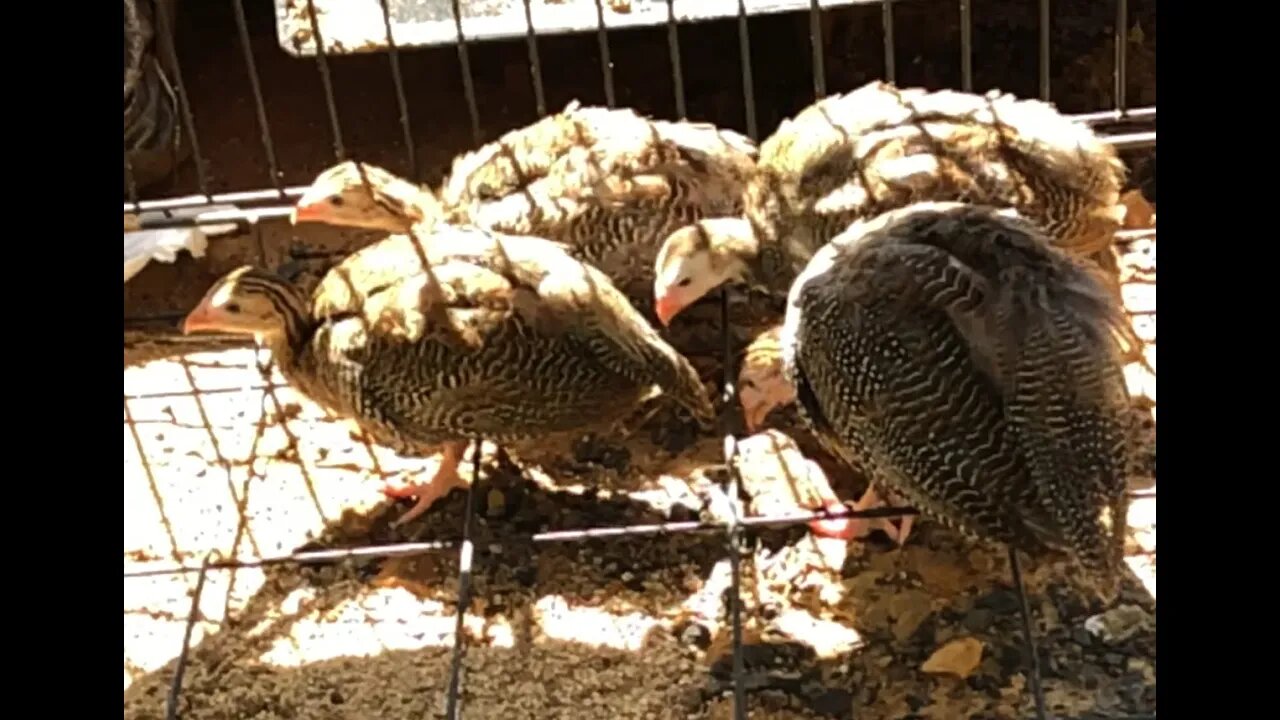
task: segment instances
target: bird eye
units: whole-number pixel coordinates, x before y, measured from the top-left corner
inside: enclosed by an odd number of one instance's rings
[[[681,288],[688,287],[692,281],[692,277],[687,277],[680,280],[676,285]]]
[[[339,195],[334,195],[329,198],[330,204],[336,207],[342,207],[344,203],[344,199]]]
[[[239,313],[241,310],[239,303],[229,303],[224,306],[224,310],[230,313]]]

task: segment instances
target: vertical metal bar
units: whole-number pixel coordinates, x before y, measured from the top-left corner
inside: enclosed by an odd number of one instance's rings
[[[473,142],[479,146],[481,139],[481,135],[479,115],[466,41],[463,33],[461,9],[459,0],[452,0],[451,5],[455,21],[458,52],[465,95],[471,122]]]
[[[527,30],[526,34],[536,109],[539,117],[545,116],[547,112],[539,54],[537,46],[536,34],[533,26],[531,10],[531,0],[523,0]]]
[[[252,49],[243,7],[243,0],[231,0],[243,53],[247,68],[256,110],[261,139],[268,166],[272,184],[280,194],[281,198],[285,198],[281,175],[266,113],[265,102],[262,91],[260,77]]]
[[[687,119],[687,108],[685,98],[677,25],[674,13],[674,0],[667,0],[668,12],[668,43],[670,52],[676,107],[676,112],[678,119],[683,120]]]
[[[201,193],[210,198],[204,160],[201,152],[187,90],[179,62],[178,54],[175,48],[169,57],[173,65],[174,78],[184,123],[190,140],[198,185]],[[161,35],[173,40],[175,31],[165,3],[159,1],[155,5]],[[176,43],[157,43],[160,48],[166,47],[174,48]]]
[[[810,36],[812,51],[813,73],[815,99],[820,99],[826,95],[826,83],[824,59],[824,48],[822,34],[822,18],[819,0],[810,0]]]
[[[594,0],[597,11],[598,29],[598,41],[600,52],[602,73],[607,106],[612,109],[616,106],[616,98],[612,72],[612,64],[609,44],[604,17],[602,0]]]
[[[973,90],[972,67],[972,0],[959,0],[961,47],[961,80],[962,90],[969,92]]]
[[[721,289],[721,328],[723,348],[723,388],[722,399],[727,410],[722,427],[724,434],[724,454],[727,470],[725,491],[730,513],[726,529],[726,544],[730,562],[731,578],[729,607],[732,647],[733,717],[737,720],[747,720],[747,703],[744,684],[744,662],[742,644],[740,542],[740,529],[737,508],[739,485],[736,463],[738,449],[734,423],[737,394],[733,349],[731,341],[729,307],[730,290],[726,287]]]
[[[1051,98],[1050,59],[1050,32],[1051,28],[1050,9],[1050,0],[1039,0],[1039,74],[1040,96],[1041,100],[1048,102]]]
[[[190,648],[191,639],[210,563],[213,552],[205,556],[198,574],[184,633],[181,651],[176,661],[174,673],[166,703],[166,720],[176,720],[178,716],[178,703]]]
[[[451,658],[450,673],[446,703],[445,720],[457,720],[461,717],[459,712],[461,673],[464,645],[464,616],[470,605],[471,597],[473,546],[471,538],[472,519],[474,508],[475,488],[479,480],[483,441],[478,439],[474,442],[473,475],[471,483],[468,489],[464,513],[463,530],[459,564],[459,583],[457,613],[455,627],[454,645]]]
[[[316,60],[325,94],[333,135],[334,150],[337,161],[341,162],[346,159],[346,154],[327,57],[327,53],[319,26],[318,19],[313,0],[306,0],[307,9],[312,31],[316,46]]]
[[[758,139],[758,133],[755,104],[748,24],[745,6],[745,0],[738,0],[738,20],[740,59],[742,70],[742,79],[746,112],[747,135],[753,140]]]
[[[1115,50],[1114,93],[1115,109],[1122,111],[1127,110],[1127,53],[1128,15],[1127,0],[1117,0],[1116,17],[1114,36]]]
[[[893,17],[893,5],[892,0],[884,0],[881,5],[882,13],[882,23],[884,42],[884,56],[886,80],[891,83],[896,83],[895,41]]]
[[[1037,720],[1046,720],[1045,700],[1041,683],[1041,674],[1038,654],[1031,622],[1030,610],[1017,553],[1014,548],[1010,546],[1009,551],[1010,567],[1014,583],[1019,595],[1023,634],[1027,649],[1030,655],[1029,689],[1032,693],[1036,711]]]
[[[124,153],[123,162],[126,191],[128,199],[133,205],[136,212],[141,212],[141,208],[139,202],[138,190],[132,166],[128,158],[128,149],[124,146]]]
[[[390,17],[388,0],[380,0],[389,55],[390,67],[399,110],[399,117],[409,161],[409,169],[410,179],[416,182],[420,180],[417,163],[416,152],[409,113],[407,98],[400,67],[398,48],[394,39]]]

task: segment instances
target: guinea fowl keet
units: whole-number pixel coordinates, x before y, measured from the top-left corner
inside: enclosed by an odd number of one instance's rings
[[[708,218],[673,232],[663,243],[657,257],[654,296],[663,323],[724,282],[743,282],[756,289],[782,296],[813,253],[852,221],[920,201],[958,201],[1012,208],[1047,231],[1055,243],[1072,254],[1093,259],[1108,277],[1118,274],[1112,244],[1123,213],[1118,197],[1125,171],[1113,148],[1090,129],[1058,113],[1050,104],[993,92],[985,96],[948,90],[901,89],[885,82],[874,82],[848,93],[821,99],[788,120],[760,145],[756,172],[744,191],[742,216]]]
[[[431,218],[508,233],[537,236],[566,244],[573,256],[599,267],[638,307],[650,308],[654,262],[660,244],[670,232],[704,217],[740,214],[743,189],[754,168],[756,148],[747,137],[703,123],[675,122],[646,118],[629,109],[586,108],[573,101],[562,111],[507,133],[487,145],[457,157],[438,192],[421,187],[366,163],[345,162],[321,173],[297,205],[296,220],[403,232],[409,224]]]
[[[781,341],[786,374],[795,387],[802,417],[832,454],[869,470],[874,484],[898,493],[917,509],[966,534],[1005,543],[1034,555],[1063,550],[1079,562],[1104,596],[1113,594],[1123,566],[1129,403],[1114,326],[1126,320],[1112,293],[1084,263],[1057,249],[1038,227],[1011,211],[954,203],[919,203],[854,223],[815,255],[791,287]]]
[[[659,336],[602,273],[543,239],[502,235],[473,228],[438,227],[434,232],[391,236],[359,250],[328,271],[310,297],[273,274],[250,267],[239,268],[218,281],[185,320],[185,332],[208,330],[256,335],[270,350],[283,373],[298,390],[335,414],[353,419],[376,441],[409,456],[444,450],[440,469],[430,481],[415,485],[419,503],[397,522],[410,521],[461,481],[456,470],[468,440],[481,438],[503,444],[612,426],[657,393],[665,394],[709,428],[714,410],[694,368]]]

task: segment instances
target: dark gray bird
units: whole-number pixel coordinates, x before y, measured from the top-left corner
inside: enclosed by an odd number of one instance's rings
[[[1123,560],[1130,411],[1116,327],[1125,324],[1123,311],[1101,278],[1053,244],[1044,232],[1012,211],[955,203],[919,203],[856,222],[817,252],[792,285],[781,339],[786,375],[795,386],[802,416],[832,453],[867,472],[874,485],[897,493],[924,513],[971,536],[1012,545],[1034,556],[1060,550],[1072,555],[1105,598],[1114,594]]]

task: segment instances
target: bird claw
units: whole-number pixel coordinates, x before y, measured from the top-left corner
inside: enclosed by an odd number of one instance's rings
[[[896,526],[891,518],[877,518],[849,517],[813,520],[809,524],[812,532],[817,536],[849,540],[866,538],[876,529],[882,530],[898,547],[902,547],[910,533],[915,516],[907,516],[900,518],[901,526]],[[884,505],[873,491],[868,490],[852,509],[857,512]],[[832,499],[825,507],[829,511],[842,510],[846,506]]]
[[[388,486],[383,488],[383,494],[398,499],[416,497],[417,501],[413,507],[390,524],[391,528],[396,528],[421,516],[439,499],[445,496],[455,488],[464,487],[465,483],[457,471],[465,444],[447,447],[441,461],[441,465],[431,479],[425,483],[410,483],[397,487]]]

